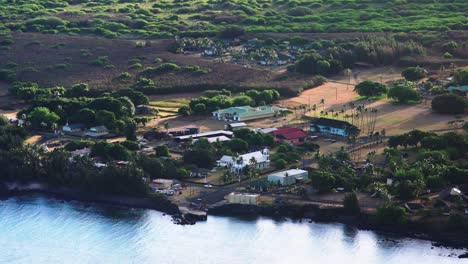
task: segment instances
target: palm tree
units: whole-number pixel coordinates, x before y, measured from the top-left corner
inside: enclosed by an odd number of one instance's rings
[[[314,112],[314,116],[315,118],[316,114],[317,107],[315,103],[312,107],[312,109]]]
[[[323,99],[320,99],[320,103],[318,103],[322,105],[322,110],[324,110],[325,99],[321,98]]]
[[[166,130],[167,133],[170,127],[170,125],[167,121],[165,124],[164,122],[164,127]]]
[[[346,90],[347,89],[348,91],[348,87],[350,83],[350,80],[352,72],[351,69],[347,68],[348,69],[344,69],[344,73],[347,77],[348,75],[348,81]]]

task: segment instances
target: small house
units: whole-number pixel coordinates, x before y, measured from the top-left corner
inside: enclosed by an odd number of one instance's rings
[[[72,157],[79,156],[79,157],[88,156],[91,152],[91,148],[82,148],[84,149],[79,149],[72,151],[71,152]]]
[[[310,128],[310,132],[316,132],[320,133],[336,135],[340,136],[359,135],[359,129],[355,126],[345,121],[338,120],[334,119],[324,118],[318,118],[311,122]]]
[[[85,125],[80,123],[72,124],[68,124],[68,122],[62,127],[62,131],[65,133],[68,133],[79,132],[86,128],[86,126]]]
[[[242,155],[240,155],[236,158],[232,157],[233,156],[224,155],[221,159],[217,161],[217,166],[222,167],[226,167],[230,168],[231,172],[237,173],[241,173],[246,167],[252,167],[256,169],[265,169],[270,168],[269,149],[264,149],[263,151],[258,151],[249,153]]]
[[[299,169],[292,169],[284,171],[278,172],[277,172],[270,174],[267,178],[269,182],[279,183],[280,185],[285,186],[294,184],[298,181],[302,181],[308,179],[308,171]]]
[[[226,128],[232,131],[238,129],[243,128],[247,126],[247,124],[243,122],[238,122],[236,123],[231,123],[227,125],[226,124]]]
[[[283,127],[271,132],[270,134],[274,136],[276,142],[288,144],[296,146],[300,145],[304,143],[306,137],[306,133],[301,129],[292,127]]]
[[[174,137],[175,142],[184,142],[197,139],[204,138],[208,139],[211,138],[224,136],[228,138],[232,138],[233,136],[233,131],[217,130],[216,131],[212,131],[200,133]]]
[[[253,120],[262,118],[273,117],[277,113],[287,109],[277,107],[265,106],[254,107],[248,106],[242,106],[238,107],[232,107],[215,111],[212,114],[214,119],[228,121],[242,121]]]
[[[171,188],[174,183],[174,180],[168,179],[155,179],[149,184],[152,189],[166,189]]]
[[[109,130],[104,126],[98,126],[90,128],[86,134],[87,136],[94,137],[100,137],[105,136],[109,134]]]
[[[238,193],[233,193],[235,192],[231,193],[226,197],[230,205],[231,204],[239,204],[254,205],[258,205],[260,195],[258,194]]]

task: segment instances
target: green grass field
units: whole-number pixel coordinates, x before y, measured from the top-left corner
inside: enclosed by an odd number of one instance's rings
[[[459,30],[466,29],[468,7],[465,0],[453,0],[449,3],[436,1],[414,0],[401,1],[397,0],[384,1],[354,0],[330,0],[326,1],[310,0],[295,0],[291,1],[281,0],[258,0],[246,1],[242,0],[220,1],[193,0],[179,1],[172,0],[160,1],[140,1],[143,3],[134,3],[128,0],[100,0],[84,3],[80,1],[54,0],[46,0],[16,1],[13,5],[11,0],[0,0],[0,29],[27,32],[41,32],[50,34],[63,33],[75,35],[84,35],[95,34],[107,37],[134,36],[157,38],[164,38],[176,36],[213,36],[222,28],[228,25],[237,25],[252,33],[264,32],[286,33],[299,32],[413,32]]]

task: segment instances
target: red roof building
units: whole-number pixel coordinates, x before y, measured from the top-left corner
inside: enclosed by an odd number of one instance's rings
[[[297,146],[297,145],[301,145],[304,141],[306,134],[302,129],[290,127],[283,127],[269,133],[272,134],[275,138],[276,142],[289,144]]]

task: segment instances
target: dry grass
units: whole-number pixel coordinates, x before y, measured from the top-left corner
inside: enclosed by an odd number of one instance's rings
[[[353,90],[353,86],[342,83],[347,81],[347,77],[343,76],[316,88],[305,91],[299,96],[279,101],[277,104],[284,107],[294,107],[302,104],[309,105],[317,105],[317,109],[316,113],[309,113],[309,115],[320,116],[320,111],[340,110],[346,105],[352,102],[356,104],[365,104],[370,108],[377,108],[378,114],[376,125],[376,132],[385,129],[388,135],[400,134],[414,129],[429,130],[433,130],[449,128],[448,122],[454,119],[452,116],[433,113],[430,105],[430,101],[419,104],[411,105],[404,105],[392,104],[390,100],[384,99],[372,102],[368,102],[364,100],[355,100],[359,97]],[[351,84],[355,84],[365,80],[381,81],[385,82],[398,79],[400,70],[394,68],[385,67],[366,70],[356,71],[352,79],[351,77]],[[325,105],[320,104],[321,99],[325,99]]]
[[[188,73],[166,74],[152,78],[158,87],[166,87],[183,86],[195,84],[226,84],[244,86],[269,87],[282,87],[294,89],[303,86],[312,76],[297,76],[285,79],[278,79],[278,74],[274,71],[267,68],[247,68],[237,64],[218,62],[197,56],[189,56],[168,52],[168,47],[175,41],[171,39],[159,40],[151,40],[151,45],[141,48],[136,48],[135,44],[137,40],[111,39],[83,36],[50,35],[29,33],[14,33],[13,37],[15,42],[9,50],[0,50],[0,57],[5,64],[10,62],[18,64],[18,80],[36,82],[44,86],[53,86],[58,85],[69,86],[82,82],[88,83],[91,88],[98,89],[120,88],[130,86],[134,80],[122,81],[115,80],[123,72],[128,72],[132,74],[133,78],[137,77],[140,70],[146,67],[154,67],[160,64],[154,62],[154,58],[160,58],[165,62],[173,62],[180,66],[198,66],[210,70],[209,74],[195,75]],[[109,63],[113,68],[108,69],[88,64],[100,56],[108,56]],[[130,61],[136,58],[142,58],[141,63],[143,67],[139,69],[129,69]],[[69,66],[64,69],[55,69],[54,65],[65,64]],[[88,51],[91,55],[87,57],[81,55],[82,50]],[[59,48],[56,44],[62,44]]]

